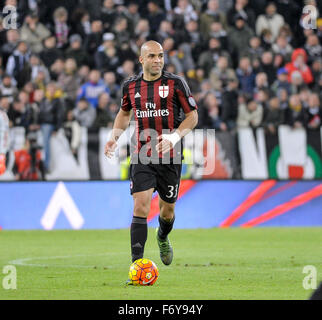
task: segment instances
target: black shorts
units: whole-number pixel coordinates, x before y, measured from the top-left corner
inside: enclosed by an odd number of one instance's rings
[[[152,188],[157,191],[161,199],[169,203],[173,203],[177,200],[179,189],[181,173],[182,164],[143,164],[140,163],[136,164],[130,164],[130,186],[131,194],[138,192],[144,191]]]

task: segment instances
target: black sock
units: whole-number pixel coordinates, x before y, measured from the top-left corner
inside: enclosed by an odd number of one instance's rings
[[[147,218],[137,217],[133,216],[132,222],[131,225],[131,246],[132,262],[133,262],[138,259],[143,258],[144,249],[145,243],[147,239],[147,231],[148,233],[147,224]]]
[[[165,240],[167,236],[171,231],[172,230],[175,219],[175,215],[171,221],[167,221],[163,219],[159,216],[159,225],[158,236],[161,240]]]

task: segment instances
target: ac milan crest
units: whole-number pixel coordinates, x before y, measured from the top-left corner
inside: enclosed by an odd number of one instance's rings
[[[163,86],[159,86],[159,96],[162,98],[166,98],[168,96],[169,92],[169,86],[161,85]]]

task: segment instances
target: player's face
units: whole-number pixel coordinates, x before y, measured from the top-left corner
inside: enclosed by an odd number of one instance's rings
[[[148,74],[152,76],[155,76],[160,75],[164,66],[164,56],[163,49],[158,47],[157,48],[146,50],[146,51],[141,57],[141,62],[143,67],[144,73]]]

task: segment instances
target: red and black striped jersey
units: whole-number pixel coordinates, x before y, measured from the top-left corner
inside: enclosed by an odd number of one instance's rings
[[[142,146],[146,143],[153,142],[155,137],[152,133],[159,135],[163,133],[171,133],[174,129],[178,128],[183,119],[185,114],[197,109],[196,103],[186,82],[183,77],[164,71],[163,70],[161,77],[153,81],[145,81],[142,73],[127,80],[123,83],[123,87],[121,107],[124,111],[128,111],[133,110],[136,127],[136,152],[139,152]]]

